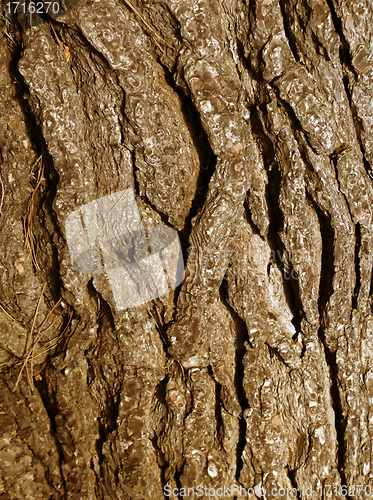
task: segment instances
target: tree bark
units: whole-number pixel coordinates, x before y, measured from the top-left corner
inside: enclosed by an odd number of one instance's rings
[[[58,14],[34,14],[30,24],[28,3],[15,14],[15,3],[2,6],[0,40],[1,256],[0,303],[0,499],[93,499],[232,498],[372,498],[373,370],[372,262],[373,94],[372,4],[367,0],[188,0],[82,0],[58,4]],[[115,289],[128,293],[118,271],[93,266],[90,253],[82,255],[81,267],[74,265],[68,232],[69,216],[122,192],[133,193],[143,226],[177,230],[185,262],[184,280],[165,294],[131,307],[120,307]],[[111,227],[121,250],[121,211],[116,210]]]

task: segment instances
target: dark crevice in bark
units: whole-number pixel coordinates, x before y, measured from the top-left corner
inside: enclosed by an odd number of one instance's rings
[[[285,0],[279,0],[279,6],[281,11],[283,22],[284,30],[288,43],[290,49],[296,62],[299,62],[300,60],[296,44],[297,42],[296,38],[292,32],[291,26],[288,18],[289,14],[286,10]]]
[[[18,64],[23,54],[23,49],[22,42],[18,41],[11,53],[12,57],[8,66],[10,76],[14,85],[13,86],[15,92],[14,97],[15,101],[20,105],[25,118],[25,124],[28,135],[31,139],[34,138],[34,130],[31,123],[28,118],[31,117],[34,121],[27,98],[29,94],[29,90],[21,74],[18,69]],[[15,37],[19,33],[14,25],[14,29]]]
[[[277,162],[274,162],[271,169],[268,173],[268,180],[267,201],[270,214],[270,221],[268,233],[268,243],[271,249],[273,255],[278,255],[277,251],[283,256],[288,250],[284,245],[280,237],[280,234],[284,226],[284,217],[279,205],[280,188],[282,179],[282,175]],[[283,279],[283,284],[286,301],[293,315],[293,323],[296,328],[297,332],[301,332],[301,322],[305,315],[303,309],[302,303],[299,294],[299,286],[295,276],[292,276],[293,268],[289,276],[282,257],[280,262],[273,262],[281,272]]]
[[[182,489],[181,478],[183,471],[185,463],[183,461],[179,468],[175,471],[174,476],[176,486],[179,492]],[[183,496],[179,493],[177,496],[177,497],[179,500],[183,500]]]
[[[131,125],[126,114],[125,106],[126,106],[125,92],[121,86],[121,88],[123,93],[123,97],[122,102],[120,108],[120,113],[118,117],[118,121],[120,125],[120,137],[121,135],[120,142],[121,146],[128,150],[131,155],[131,159],[133,165],[134,163],[134,159],[132,156],[133,147],[129,146],[126,140],[126,136],[125,132],[126,128],[131,127]],[[118,80],[118,84],[120,87],[120,83]]]
[[[355,310],[356,308],[358,298],[358,294],[360,287],[360,262],[359,253],[361,242],[360,225],[358,222],[355,226],[355,274],[356,280],[354,293],[352,297],[352,305]],[[333,153],[330,157],[331,163],[334,167],[335,175],[338,185],[338,190],[344,198],[349,215],[352,223],[354,222],[354,218],[351,212],[350,205],[347,197],[341,189],[341,185],[339,181],[337,159],[337,155]]]
[[[324,213],[308,192],[307,194],[307,198],[311,206],[317,215],[319,222],[322,241],[322,253],[321,272],[319,288],[319,292],[318,305],[320,321],[322,321],[326,304],[327,304],[333,292],[334,262],[334,237],[335,239],[334,229],[330,219],[330,216]]]
[[[184,426],[186,420],[192,413],[194,409],[193,383],[190,379],[188,375],[187,378],[184,382],[183,385],[185,389],[189,388],[189,393],[190,397],[187,399],[187,403],[183,417]],[[181,370],[181,374],[183,374],[183,370]],[[182,365],[177,365],[180,366]]]
[[[47,216],[53,229],[54,233],[49,233],[45,228],[44,232],[43,239],[47,236],[52,249],[52,261],[50,264],[50,271],[48,275],[48,284],[51,284],[50,289],[54,296],[55,300],[59,299],[63,284],[60,277],[60,266],[58,256],[58,249],[53,237],[56,233],[59,237],[60,241],[65,241],[60,228],[57,223],[57,216],[53,208],[53,203],[56,196],[59,179],[59,176],[53,165],[53,161],[46,149],[46,144],[44,154],[46,159],[47,171],[44,173],[47,180],[46,193],[43,204],[43,209],[45,216]],[[41,254],[46,250],[40,249],[39,248]],[[45,246],[45,240],[42,245]]]
[[[140,186],[137,177],[137,173],[139,169],[136,164],[136,152],[131,150],[131,157],[133,169],[133,176],[135,191],[136,195],[140,198],[156,212],[160,217],[162,222],[169,227],[173,227],[169,221],[167,215],[155,207],[145,194],[140,196]]]
[[[327,50],[322,44],[316,34],[312,32],[311,35],[311,37],[316,49],[316,52],[320,55],[328,62],[332,61],[331,60],[327,51]]]
[[[259,228],[256,226],[252,219],[252,214],[249,207],[248,201],[248,197],[246,197],[244,204],[244,209],[245,219],[246,221],[250,226],[253,233],[253,234],[258,235],[263,239],[263,237],[261,236]]]
[[[346,419],[343,415],[343,411],[338,388],[339,385],[338,368],[336,360],[336,353],[331,351],[328,347],[325,337],[324,329],[320,327],[318,334],[324,346],[326,361],[329,369],[330,381],[331,379],[330,391],[335,419],[335,426],[337,437],[337,468],[340,475],[342,485],[346,485],[349,484],[345,475],[345,456],[346,450],[344,438],[346,426]],[[346,499],[350,499],[350,496],[346,495]]]
[[[235,324],[236,338],[235,369],[235,386],[237,398],[241,408],[241,413],[239,417],[239,436],[236,449],[236,480],[239,482],[240,475],[243,468],[243,452],[246,445],[246,421],[244,417],[244,411],[250,407],[246,394],[244,386],[245,368],[244,363],[244,359],[247,349],[245,343],[251,347],[252,347],[249,339],[249,335],[246,323],[238,314],[228,302],[228,294],[227,290],[228,284],[224,279],[220,289],[220,299],[229,312]]]
[[[284,358],[283,357],[279,350],[278,351],[277,347],[271,346],[268,342],[264,342],[267,347],[269,354],[270,359],[272,357],[276,358],[280,363],[288,368],[291,368]]]
[[[322,259],[319,298],[318,303],[320,320],[322,325],[325,312],[325,307],[329,300],[333,292],[334,262],[334,246],[335,232],[329,216],[322,211],[318,205],[308,193],[308,199],[316,213],[319,219],[320,229],[322,240]],[[338,387],[338,367],[336,361],[336,353],[331,351],[326,340],[324,326],[319,326],[318,335],[324,347],[325,357],[329,370],[331,384],[330,391],[335,418],[335,425],[337,436],[337,444],[338,448],[337,452],[338,462],[337,467],[341,478],[342,484],[347,484],[344,472],[344,463],[345,447],[344,443],[345,425]]]
[[[313,10],[313,5],[310,6],[308,0],[303,0],[301,3],[300,10],[304,8],[304,15],[298,15],[297,18],[298,25],[294,26],[292,31],[295,47],[297,37],[303,36],[303,41],[304,43],[309,35],[315,47],[315,52],[329,62],[331,61],[326,48],[316,34],[310,29],[308,27]],[[299,58],[299,62],[306,67],[307,71],[311,74],[314,74],[315,65],[312,61],[312,49],[310,50],[311,56],[310,58],[304,50]],[[296,11],[297,7],[294,1],[292,6]]]
[[[107,437],[117,429],[117,421],[119,413],[119,407],[121,400],[120,395],[121,385],[113,393],[108,385],[105,389],[105,396],[101,402],[100,406],[105,408],[97,418],[98,426],[98,437],[95,444],[97,454],[98,462],[100,469],[101,478],[105,478],[105,471],[103,468],[104,460],[103,447],[107,439]],[[97,369],[98,369],[96,364],[92,365],[88,355],[87,357],[88,371],[87,378],[92,379],[87,382],[89,387],[92,383],[94,378],[99,376],[103,377],[103,373],[96,373]],[[101,405],[103,401],[105,405]]]
[[[214,375],[213,369],[210,364],[208,367],[208,372],[210,376],[214,382],[215,386],[215,412],[216,430],[216,434],[218,438],[220,447],[223,450],[222,439],[224,432],[224,425],[221,412],[222,400],[223,389],[221,384],[219,383]]]
[[[298,485],[296,479],[296,470],[291,469],[289,468],[291,467],[287,466],[288,477],[289,477],[293,491],[295,490],[297,492],[295,497],[291,493],[292,498],[301,498],[300,490],[298,487]]]
[[[295,308],[296,314],[294,314],[294,307],[293,310],[293,317],[291,321],[296,331],[294,341],[298,336],[298,335],[302,330],[301,324],[302,320],[305,316],[302,303],[300,298],[299,279],[296,273],[294,268],[290,262],[290,268],[283,265],[282,266],[283,275],[285,280],[289,282],[290,286],[285,289],[285,294],[287,298],[287,290],[291,290],[291,294],[290,297],[291,303],[295,305],[296,309]]]
[[[358,77],[355,77],[354,82],[350,83],[348,76],[344,76],[343,81],[345,89],[346,94],[350,104],[350,108],[352,115],[356,136],[362,155],[362,159],[364,168],[366,173],[372,181],[373,179],[373,171],[371,165],[367,159],[364,144],[362,138],[363,131],[364,129],[363,125],[362,120],[358,114],[356,107],[353,102],[351,94],[351,89],[356,82]]]
[[[157,307],[158,303],[153,300],[151,314],[155,322],[155,325],[158,332],[163,345],[163,348],[167,356],[168,356],[167,352],[171,344],[167,336],[167,328],[172,324],[172,320],[165,324],[163,316],[159,317],[160,313]],[[163,315],[164,317],[164,312]]]
[[[165,374],[164,378],[159,382],[155,388],[153,407],[153,414],[155,417],[155,424],[154,426],[157,430],[151,440],[156,454],[161,477],[162,487],[164,487],[167,483],[166,478],[166,474],[171,465],[168,461],[165,454],[162,449],[162,445],[159,441],[160,436],[164,436],[165,432],[165,422],[169,410],[167,404],[166,396],[167,392],[167,388],[170,378],[169,374]],[[157,406],[161,406],[162,410],[158,410]]]
[[[110,305],[108,303],[96,289],[93,284],[93,277],[87,284],[87,289],[90,296],[94,299],[97,310],[97,322],[99,326],[98,331],[102,331],[100,330],[107,325],[111,328],[112,331],[115,331],[115,326],[114,319]]]
[[[366,157],[366,154],[362,136],[364,128],[363,125],[362,120],[358,114],[356,107],[353,102],[351,94],[351,90],[352,86],[357,82],[355,80],[352,85],[349,81],[349,76],[344,76],[343,81],[344,85],[346,94],[350,104],[350,108],[352,115],[356,136],[362,155],[362,159],[365,171],[368,176],[373,180],[372,168],[369,162]]]
[[[263,79],[258,72],[252,68],[251,63],[249,59],[249,54],[247,50],[241,40],[237,39],[237,54],[241,62],[243,67],[247,72],[251,79],[260,78],[261,82]],[[263,66],[262,54],[258,52],[257,56],[258,66],[260,62]]]
[[[166,472],[169,466],[169,464],[166,459],[164,454],[158,445],[158,436],[153,436],[155,437],[151,438],[151,442],[157,457],[157,460],[160,472],[162,488],[162,491],[165,491],[165,486],[167,485],[166,476]]]
[[[135,151],[131,151],[131,155],[133,168],[133,176],[135,189],[135,193],[149,206],[159,215],[162,222],[168,227],[174,228],[168,219],[168,216],[155,207],[150,201],[146,195],[140,196],[140,189],[136,173],[139,169],[136,165],[136,155]],[[187,259],[188,250],[187,245],[187,238],[182,238],[183,232],[179,233],[179,240],[183,256],[184,264]],[[181,284],[173,290],[174,294],[173,301],[176,307],[177,305],[178,298],[183,284]],[[161,336],[162,341],[164,344],[164,339],[162,335]],[[175,314],[177,309],[175,307]],[[168,343],[167,339],[165,343]]]
[[[354,293],[352,301],[352,305],[353,309],[357,309],[358,300],[361,284],[360,261],[361,238],[361,233],[360,222],[355,225],[355,275],[356,279]]]
[[[168,15],[171,20],[171,25],[174,29],[173,28],[173,33],[176,38],[180,44],[183,42],[183,39],[180,32],[180,23],[179,21],[172,11],[167,3],[163,6]],[[175,69],[177,62],[177,56],[175,60],[175,65],[173,69]],[[179,46],[176,50],[177,50],[181,49],[180,48]]]
[[[166,393],[167,385],[169,381],[169,375],[166,374],[164,378],[160,381],[156,387],[155,394],[155,396],[160,403],[164,406],[167,407],[166,397]]]
[[[202,124],[200,116],[190,96],[186,95],[181,88],[176,85],[172,73],[163,65],[166,82],[178,96],[182,113],[184,118],[184,122],[189,132],[192,141],[200,161],[200,169],[197,181],[196,191],[189,214],[186,218],[184,227],[181,232],[181,236],[184,240],[188,238],[190,234],[192,226],[191,221],[201,209],[205,203],[209,187],[210,180],[216,168],[217,158],[212,149],[205,131]]]
[[[289,103],[280,97],[280,90],[276,84],[276,78],[271,86],[271,87],[275,93],[277,100],[280,105],[280,110],[287,116],[290,125],[294,136],[298,144],[298,148],[301,155],[306,164],[309,163],[306,158],[301,146],[300,145],[305,141],[310,149],[317,154],[319,154],[310,143],[308,137],[308,133],[304,131],[301,123],[297,117],[293,109]],[[281,110],[281,105],[284,108]]]
[[[349,102],[351,112],[357,140],[362,154],[362,158],[364,167],[367,175],[373,180],[372,168],[366,157],[365,149],[362,138],[363,131],[364,129],[362,121],[354,104],[352,99],[351,90],[357,81],[358,77],[355,72],[350,71],[350,67],[348,67],[348,74],[343,77],[343,82],[347,98]],[[354,81],[350,82],[351,75],[353,75]],[[352,68],[353,70],[352,64],[350,64]]]
[[[356,83],[358,79],[358,75],[352,63],[350,48],[349,44],[345,37],[343,32],[344,28],[342,20],[339,18],[335,8],[333,0],[325,0],[328,6],[331,14],[332,20],[335,30],[335,32],[339,38],[341,43],[340,48],[340,60],[343,68],[346,73],[346,69],[353,74]]]
[[[265,167],[267,167],[267,173],[270,168],[269,166],[273,164],[275,156],[274,148],[272,143],[269,139],[265,131],[256,106],[250,106],[250,123],[253,135],[256,140],[260,145],[260,149]],[[260,235],[260,231],[252,219],[252,215],[249,207],[248,200],[247,196],[244,204],[245,212],[245,216],[247,221],[250,225],[253,232]],[[261,113],[265,116],[265,109],[261,109]]]
[[[36,258],[41,255],[45,255],[45,240],[47,240],[52,250],[51,261],[47,278],[45,275],[46,270],[42,266],[41,270],[36,269],[33,262],[35,273],[43,276],[43,281],[48,281],[48,288],[54,300],[57,301],[60,297],[60,291],[62,287],[59,270],[58,250],[53,238],[53,234],[50,234],[45,227],[45,218],[47,218],[52,227],[54,232],[63,240],[63,236],[57,222],[57,218],[52,205],[57,191],[57,187],[59,180],[59,176],[53,165],[53,160],[48,151],[47,145],[36,118],[32,111],[29,103],[26,98],[29,94],[29,90],[22,75],[18,70],[17,65],[22,54],[19,51],[13,58],[9,66],[10,70],[10,74],[17,82],[20,87],[21,93],[15,96],[24,114],[26,130],[37,156],[44,155],[41,159],[43,166],[43,173],[45,180],[45,184],[42,191],[39,190],[40,195],[38,203],[34,208],[33,219],[35,233],[38,232],[35,243]],[[42,211],[44,215],[44,220],[41,219]],[[41,241],[43,241],[43,248],[41,248]],[[39,218],[35,215],[39,213]],[[35,237],[32,233],[31,237]]]
[[[329,300],[333,292],[334,262],[334,248],[333,244],[335,237],[334,230],[330,220],[330,216],[325,214],[313,200],[310,196],[308,198],[319,219],[320,228],[322,239],[322,264],[318,305],[321,324],[323,324],[323,317],[325,313],[325,307]],[[337,452],[338,462],[337,467],[341,478],[342,484],[347,484],[344,469],[345,443],[344,445],[345,426],[346,426],[339,394],[338,369],[336,361],[336,353],[331,351],[326,340],[324,326],[319,326],[318,335],[324,347],[326,361],[329,368],[331,385],[330,390],[333,408],[335,416],[335,425],[337,436]]]
[[[159,417],[157,417],[158,423],[157,428],[159,429],[161,426],[161,431],[158,430],[158,435],[154,435],[151,439],[152,444],[155,451],[160,472],[162,487],[162,491],[164,491],[164,487],[167,485],[166,474],[170,466],[169,462],[167,461],[165,453],[163,452],[159,443],[159,434],[164,434],[165,428],[164,423],[159,421]],[[166,414],[167,412],[167,406],[166,395],[167,385],[170,377],[166,374],[164,378],[160,381],[156,387],[154,396],[156,401],[163,407]]]
[[[53,439],[56,446],[58,456],[59,470],[60,475],[62,483],[63,491],[63,497],[67,496],[66,495],[67,487],[64,476],[62,466],[65,461],[65,458],[62,444],[59,440],[57,435],[56,416],[60,413],[56,399],[54,394],[48,384],[44,373],[40,380],[35,380],[35,386],[43,402],[44,407],[49,418],[50,423],[51,435]]]
[[[349,102],[355,128],[356,132],[356,136],[363,156],[363,163],[367,174],[371,177],[372,171],[371,166],[366,158],[365,151],[361,135],[363,128],[361,119],[358,115],[357,111],[352,99],[351,90],[360,77],[353,64],[350,50],[350,46],[343,33],[343,25],[342,21],[338,16],[332,0],[326,0],[330,10],[336,34],[339,36],[341,44],[340,49],[340,58],[342,69],[344,73],[343,78],[343,82],[347,98]]]
[[[346,95],[351,110],[353,115],[355,130],[357,125],[355,122],[356,115],[355,108],[352,103],[352,99],[351,90],[353,86],[356,82],[355,78],[353,83],[350,81],[351,75],[351,71],[347,71],[349,72],[343,76],[342,80]]]
[[[250,122],[253,134],[255,138],[260,144],[260,148],[265,166],[268,172],[275,159],[275,149],[273,143],[269,138],[263,124],[262,118],[266,117],[267,113],[266,106],[265,104],[258,105],[259,109],[255,106],[250,106]]]
[[[98,437],[95,444],[100,472],[102,478],[106,477],[103,468],[104,458],[103,451],[103,447],[108,435],[115,431],[117,427],[117,421],[119,413],[121,383],[115,387],[106,380],[102,366],[96,362],[100,357],[100,351],[102,348],[102,343],[106,332],[111,331],[115,332],[114,320],[110,306],[96,289],[95,289],[91,279],[87,286],[89,293],[96,300],[97,314],[97,338],[94,344],[87,349],[84,354],[88,365],[87,374],[87,385],[89,389],[97,378],[102,389],[99,393],[103,396],[101,402],[97,400],[101,409],[100,415],[97,419],[98,425]],[[97,487],[100,479],[101,478],[97,478]],[[93,399],[98,398],[92,395]],[[114,336],[110,335],[114,339]]]
[[[210,180],[216,168],[217,158],[212,149],[201,122],[200,116],[190,97],[183,92],[181,88],[176,85],[172,74],[165,65],[160,62],[164,72],[166,82],[178,96],[182,113],[192,141],[198,155],[200,162],[200,168],[196,185],[196,192],[188,215],[185,220],[184,228],[179,233],[179,240],[182,248],[184,263],[188,259],[189,239],[192,228],[192,220],[202,208],[205,203],[209,187]],[[170,226],[167,215],[160,212],[145,196],[144,201],[160,215],[161,219],[166,225]],[[132,151],[132,160],[133,166],[135,187],[136,193],[140,192],[136,174],[138,169],[136,166],[136,155]],[[177,304],[178,299],[181,289],[181,285],[174,290],[174,303]]]

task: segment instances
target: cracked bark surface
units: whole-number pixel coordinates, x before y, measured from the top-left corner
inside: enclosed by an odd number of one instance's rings
[[[334,499],[354,497],[373,497],[373,387],[372,244],[373,79],[372,4],[367,0],[235,0],[218,2],[210,0],[82,0],[55,20],[44,15],[33,29],[2,6],[0,39],[1,257],[0,302],[0,498],[163,499],[165,485],[175,488],[263,487],[267,498],[279,498],[278,488],[298,489],[298,498],[322,499],[329,484]],[[178,229],[186,263],[183,283],[167,295],[135,308],[118,310],[107,276],[73,270],[64,230],[67,217],[78,208],[101,197],[130,189],[134,192],[143,223]],[[246,498],[236,492],[225,498]]]

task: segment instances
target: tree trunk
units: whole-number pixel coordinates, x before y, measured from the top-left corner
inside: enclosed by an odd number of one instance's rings
[[[367,0],[156,0],[85,0],[65,2],[30,16],[30,3],[3,5],[0,38],[1,255],[0,304],[0,499],[151,499],[196,497],[203,498],[373,498],[372,464],[373,404],[372,228],[373,94],[372,4]],[[156,281],[148,296],[136,273],[142,272],[139,242]],[[179,240],[184,262],[181,285],[174,272],[180,269]],[[168,262],[163,251],[169,242],[173,258]]]

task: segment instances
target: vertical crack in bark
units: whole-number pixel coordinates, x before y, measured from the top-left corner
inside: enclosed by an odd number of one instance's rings
[[[279,4],[282,16],[283,23],[285,35],[289,45],[291,51],[296,62],[301,62],[296,44],[296,39],[293,34],[288,18],[288,14],[286,10],[286,0],[279,0]]]
[[[341,403],[340,398],[338,378],[338,368],[336,362],[336,353],[331,351],[325,338],[324,317],[325,307],[329,300],[333,292],[334,262],[334,247],[333,243],[335,238],[334,230],[330,220],[330,216],[324,213],[308,194],[308,198],[318,216],[322,239],[322,269],[320,283],[319,301],[320,327],[318,331],[318,335],[324,347],[326,361],[329,368],[330,382],[330,391],[335,419],[335,425],[337,436],[337,457],[338,461],[337,466],[341,479],[342,484],[347,484],[344,472],[344,463],[345,447],[344,442],[346,426]]]
[[[287,251],[281,239],[280,234],[284,224],[284,217],[278,202],[279,198],[281,179],[281,172],[276,162],[274,162],[268,175],[268,195],[267,193],[268,206],[271,214],[268,235],[268,242],[274,255],[279,251],[282,255]],[[289,307],[293,315],[293,323],[297,332],[301,332],[301,322],[304,316],[303,306],[299,294],[299,287],[295,279],[289,274],[284,266],[282,257],[280,262],[276,260],[274,263],[280,270],[282,274],[285,296]]]
[[[181,478],[183,471],[183,470],[185,463],[183,462],[180,466],[180,468],[175,471],[174,480],[175,478],[176,485],[179,492],[181,491],[182,487]],[[175,497],[178,498],[179,500],[183,500],[184,497],[180,493]]]
[[[105,327],[108,328],[108,327],[115,331],[115,325],[114,321],[113,312],[109,304],[103,297],[98,290],[94,287],[93,282],[93,278],[91,278],[87,285],[87,290],[90,295],[94,300],[96,305],[97,310],[97,314],[98,334],[101,334],[101,329]]]
[[[96,481],[96,487],[100,489],[100,482],[104,483],[109,480],[104,466],[105,460],[103,449],[109,435],[118,429],[118,420],[121,398],[120,396],[122,387],[121,383],[114,386],[111,380],[105,377],[105,368],[98,364],[96,360],[100,355],[102,339],[105,335],[109,335],[114,341],[114,338],[110,331],[115,332],[115,327],[113,314],[110,305],[94,287],[92,278],[87,285],[87,290],[97,306],[97,336],[95,340],[84,353],[88,367],[87,372],[87,385],[92,399],[97,400],[98,398],[96,390],[91,390],[96,381],[101,386],[98,392],[103,401],[97,401],[100,410],[97,417],[98,429],[98,436],[95,445],[100,476],[92,463],[91,467],[95,473]]]
[[[239,420],[239,436],[236,449],[236,479],[240,484],[240,477],[243,466],[243,454],[246,444],[246,421],[244,415],[245,410],[250,407],[246,394],[244,386],[244,378],[245,374],[244,361],[244,357],[246,353],[245,343],[251,344],[250,343],[248,331],[246,323],[231,306],[228,301],[227,292],[227,284],[224,280],[220,288],[220,297],[222,302],[230,314],[235,324],[236,342],[235,367],[235,376],[234,380],[237,397],[241,408],[241,412],[238,418]]]
[[[251,120],[253,132],[260,140],[262,144],[263,157],[267,168],[268,182],[266,197],[270,213],[270,222],[268,234],[268,242],[275,256],[280,251],[282,256],[287,250],[280,237],[280,233],[284,223],[284,216],[280,208],[279,203],[280,188],[282,180],[282,175],[278,164],[275,157],[275,148],[273,144],[269,139],[256,109],[251,114]],[[276,258],[275,264],[281,270],[286,298],[293,315],[292,323],[296,329],[297,335],[301,330],[301,322],[304,316],[303,306],[300,298],[299,285],[292,272],[288,273],[283,263],[283,259],[281,255],[279,263]],[[286,110],[289,111],[289,121],[293,129],[296,129],[296,124],[297,120],[290,106],[280,100],[286,106]],[[294,271],[290,258],[291,271]],[[265,108],[261,112],[265,117]],[[248,222],[251,223],[251,218],[247,217]]]
[[[56,242],[53,236],[55,232],[62,241],[63,236],[57,222],[57,217],[52,205],[55,197],[59,180],[58,174],[54,167],[52,158],[48,151],[48,148],[40,127],[27,100],[19,99],[25,116],[25,123],[28,130],[30,139],[38,156],[43,155],[44,169],[43,173],[46,184],[38,205],[34,210],[33,221],[35,225],[33,227],[38,233],[35,239],[37,243],[46,239],[53,253],[46,255],[46,248],[45,241],[42,249],[38,244],[36,247],[36,259],[42,263],[40,273],[36,269],[36,274],[41,275],[43,282],[48,275],[49,291],[56,302],[60,297],[60,293],[62,286],[60,275],[60,267],[58,257],[58,250]],[[28,94],[28,88],[21,73],[17,69],[17,81],[22,87],[24,92]],[[48,257],[53,261],[48,263],[45,257]],[[40,211],[43,211],[44,218],[40,217]],[[33,233],[30,237],[34,238]]]
[[[347,72],[354,77],[355,83],[358,79],[358,75],[352,63],[349,44],[344,35],[342,21],[339,17],[334,6],[334,0],[325,0],[328,6],[330,11],[336,35],[340,38],[340,59],[342,67],[346,73]]]
[[[165,454],[162,450],[160,445],[158,441],[160,436],[164,433],[165,428],[164,421],[160,415],[157,415],[154,427],[156,427],[157,431],[151,439],[152,444],[156,454],[161,477],[162,491],[165,492],[164,488],[167,484],[166,473],[170,465],[166,458]],[[159,382],[156,388],[154,396],[158,402],[164,409],[167,414],[167,409],[166,394],[167,384],[169,380],[169,376],[166,374],[164,378]]]
[[[220,449],[222,449],[222,437],[224,430],[223,420],[221,415],[222,397],[221,399],[222,391],[222,385],[219,383],[214,375],[212,366],[210,364],[208,367],[208,372],[215,385],[215,411],[216,433],[217,441],[218,441]]]
[[[353,308],[357,309],[358,298],[360,287],[360,259],[361,239],[361,235],[360,224],[358,221],[355,225],[355,281],[356,279],[354,293],[352,299]],[[355,221],[351,211],[349,200],[346,196],[341,189],[340,182],[338,174],[337,161],[337,155],[332,154],[330,157],[331,162],[334,167],[335,175],[338,185],[338,190],[342,195],[346,203],[346,206],[348,210],[351,221]]]
[[[34,207],[33,222],[33,232],[32,236],[36,242],[36,257],[41,266],[39,272],[34,266],[34,271],[41,281],[48,283],[48,290],[55,302],[61,298],[61,291],[63,287],[60,276],[60,268],[58,256],[58,244],[64,240],[61,230],[57,223],[57,217],[53,205],[59,180],[59,176],[55,168],[39,123],[32,111],[29,103],[26,99],[29,90],[22,75],[18,70],[17,65],[21,57],[21,51],[17,51],[13,56],[10,66],[10,70],[23,92],[23,96],[17,97],[23,111],[29,138],[38,156],[43,155],[44,170],[43,172],[45,185],[37,206]],[[44,366],[40,377],[34,379],[35,386],[40,396],[50,423],[51,435],[56,447],[58,459],[59,474],[61,478],[63,491],[57,493],[63,496],[67,494],[68,488],[62,467],[65,461],[63,443],[59,440],[56,420],[56,416],[60,413],[56,399],[48,379],[48,365]],[[54,351],[60,347],[68,337],[67,325],[70,323],[66,315],[59,330],[66,334],[53,349]],[[68,305],[73,317],[76,315],[72,305]],[[50,477],[48,482],[54,489],[55,487]],[[48,470],[46,474],[50,475],[54,472]]]
[[[64,475],[62,466],[65,461],[64,453],[63,449],[63,445],[58,438],[57,426],[56,425],[56,417],[59,413],[57,402],[54,395],[48,383],[43,376],[40,381],[35,381],[35,386],[43,402],[45,409],[50,421],[51,434],[57,449],[58,457],[59,471],[62,483],[63,490],[62,494],[65,496],[68,490],[68,486],[66,483]]]
[[[322,322],[325,308],[333,292],[334,264],[334,230],[330,220],[330,217],[322,211],[318,205],[313,199],[311,195],[307,192],[307,198],[318,217],[322,240],[322,252],[321,273],[319,289],[318,307],[319,309],[320,322]]]
[[[99,437],[96,441],[96,449],[100,468],[101,478],[105,478],[105,473],[102,467],[104,462],[103,447],[107,439],[108,435],[115,431],[117,428],[117,420],[119,415],[120,395],[120,389],[113,393],[108,394],[105,403],[105,412],[100,414],[102,415],[97,418],[98,422],[98,427]],[[92,372],[94,372],[94,368],[92,367]],[[91,382],[93,381],[93,373]]]
[[[356,280],[352,305],[353,309],[357,309],[358,301],[359,294],[361,286],[360,260],[361,240],[361,232],[360,223],[356,223],[355,228],[355,240],[356,238],[355,247],[355,278]]]
[[[296,471],[292,469],[290,469],[289,465],[287,468],[287,473],[291,483],[294,492],[294,489],[297,493],[295,498],[301,498],[301,489],[300,489],[296,479]]]
[[[353,121],[356,133],[356,136],[362,156],[363,164],[366,172],[369,177],[373,179],[373,173],[372,167],[366,157],[366,154],[362,138],[362,134],[363,126],[362,120],[359,115],[351,95],[352,89],[358,80],[358,76],[355,71],[350,61],[348,68],[353,70],[353,82],[350,81],[351,71],[349,71],[349,74],[343,77],[343,82],[346,94],[349,104],[353,119]]]
[[[165,79],[170,88],[177,94],[181,104],[181,111],[195,149],[197,152],[200,162],[200,169],[197,181],[196,192],[191,207],[190,211],[185,221],[185,226],[181,234],[183,238],[189,237],[192,225],[190,221],[196,216],[203,206],[206,200],[210,181],[216,167],[217,157],[214,153],[202,124],[200,115],[195,105],[190,96],[185,93],[174,81],[174,76],[163,63],[162,67],[165,73]]]
[[[356,135],[363,158],[363,163],[367,174],[373,179],[372,168],[366,157],[365,150],[361,135],[361,132],[363,128],[361,119],[358,114],[352,99],[351,93],[353,86],[359,81],[359,76],[353,64],[350,50],[350,46],[343,32],[342,20],[339,18],[335,8],[333,0],[325,0],[331,13],[333,23],[335,28],[335,32],[340,40],[340,58],[342,69],[344,73],[342,78],[345,89],[346,95],[348,99],[356,131]]]
[[[326,359],[328,365],[331,384],[330,387],[330,391],[335,419],[335,427],[337,435],[337,467],[341,480],[341,484],[345,485],[349,484],[345,474],[345,453],[346,451],[345,442],[346,420],[343,415],[343,410],[340,398],[338,379],[338,367],[336,361],[336,353],[331,352],[327,345],[325,338],[323,327],[320,327],[318,334],[323,343]],[[351,498],[347,495],[345,495],[347,499]]]

